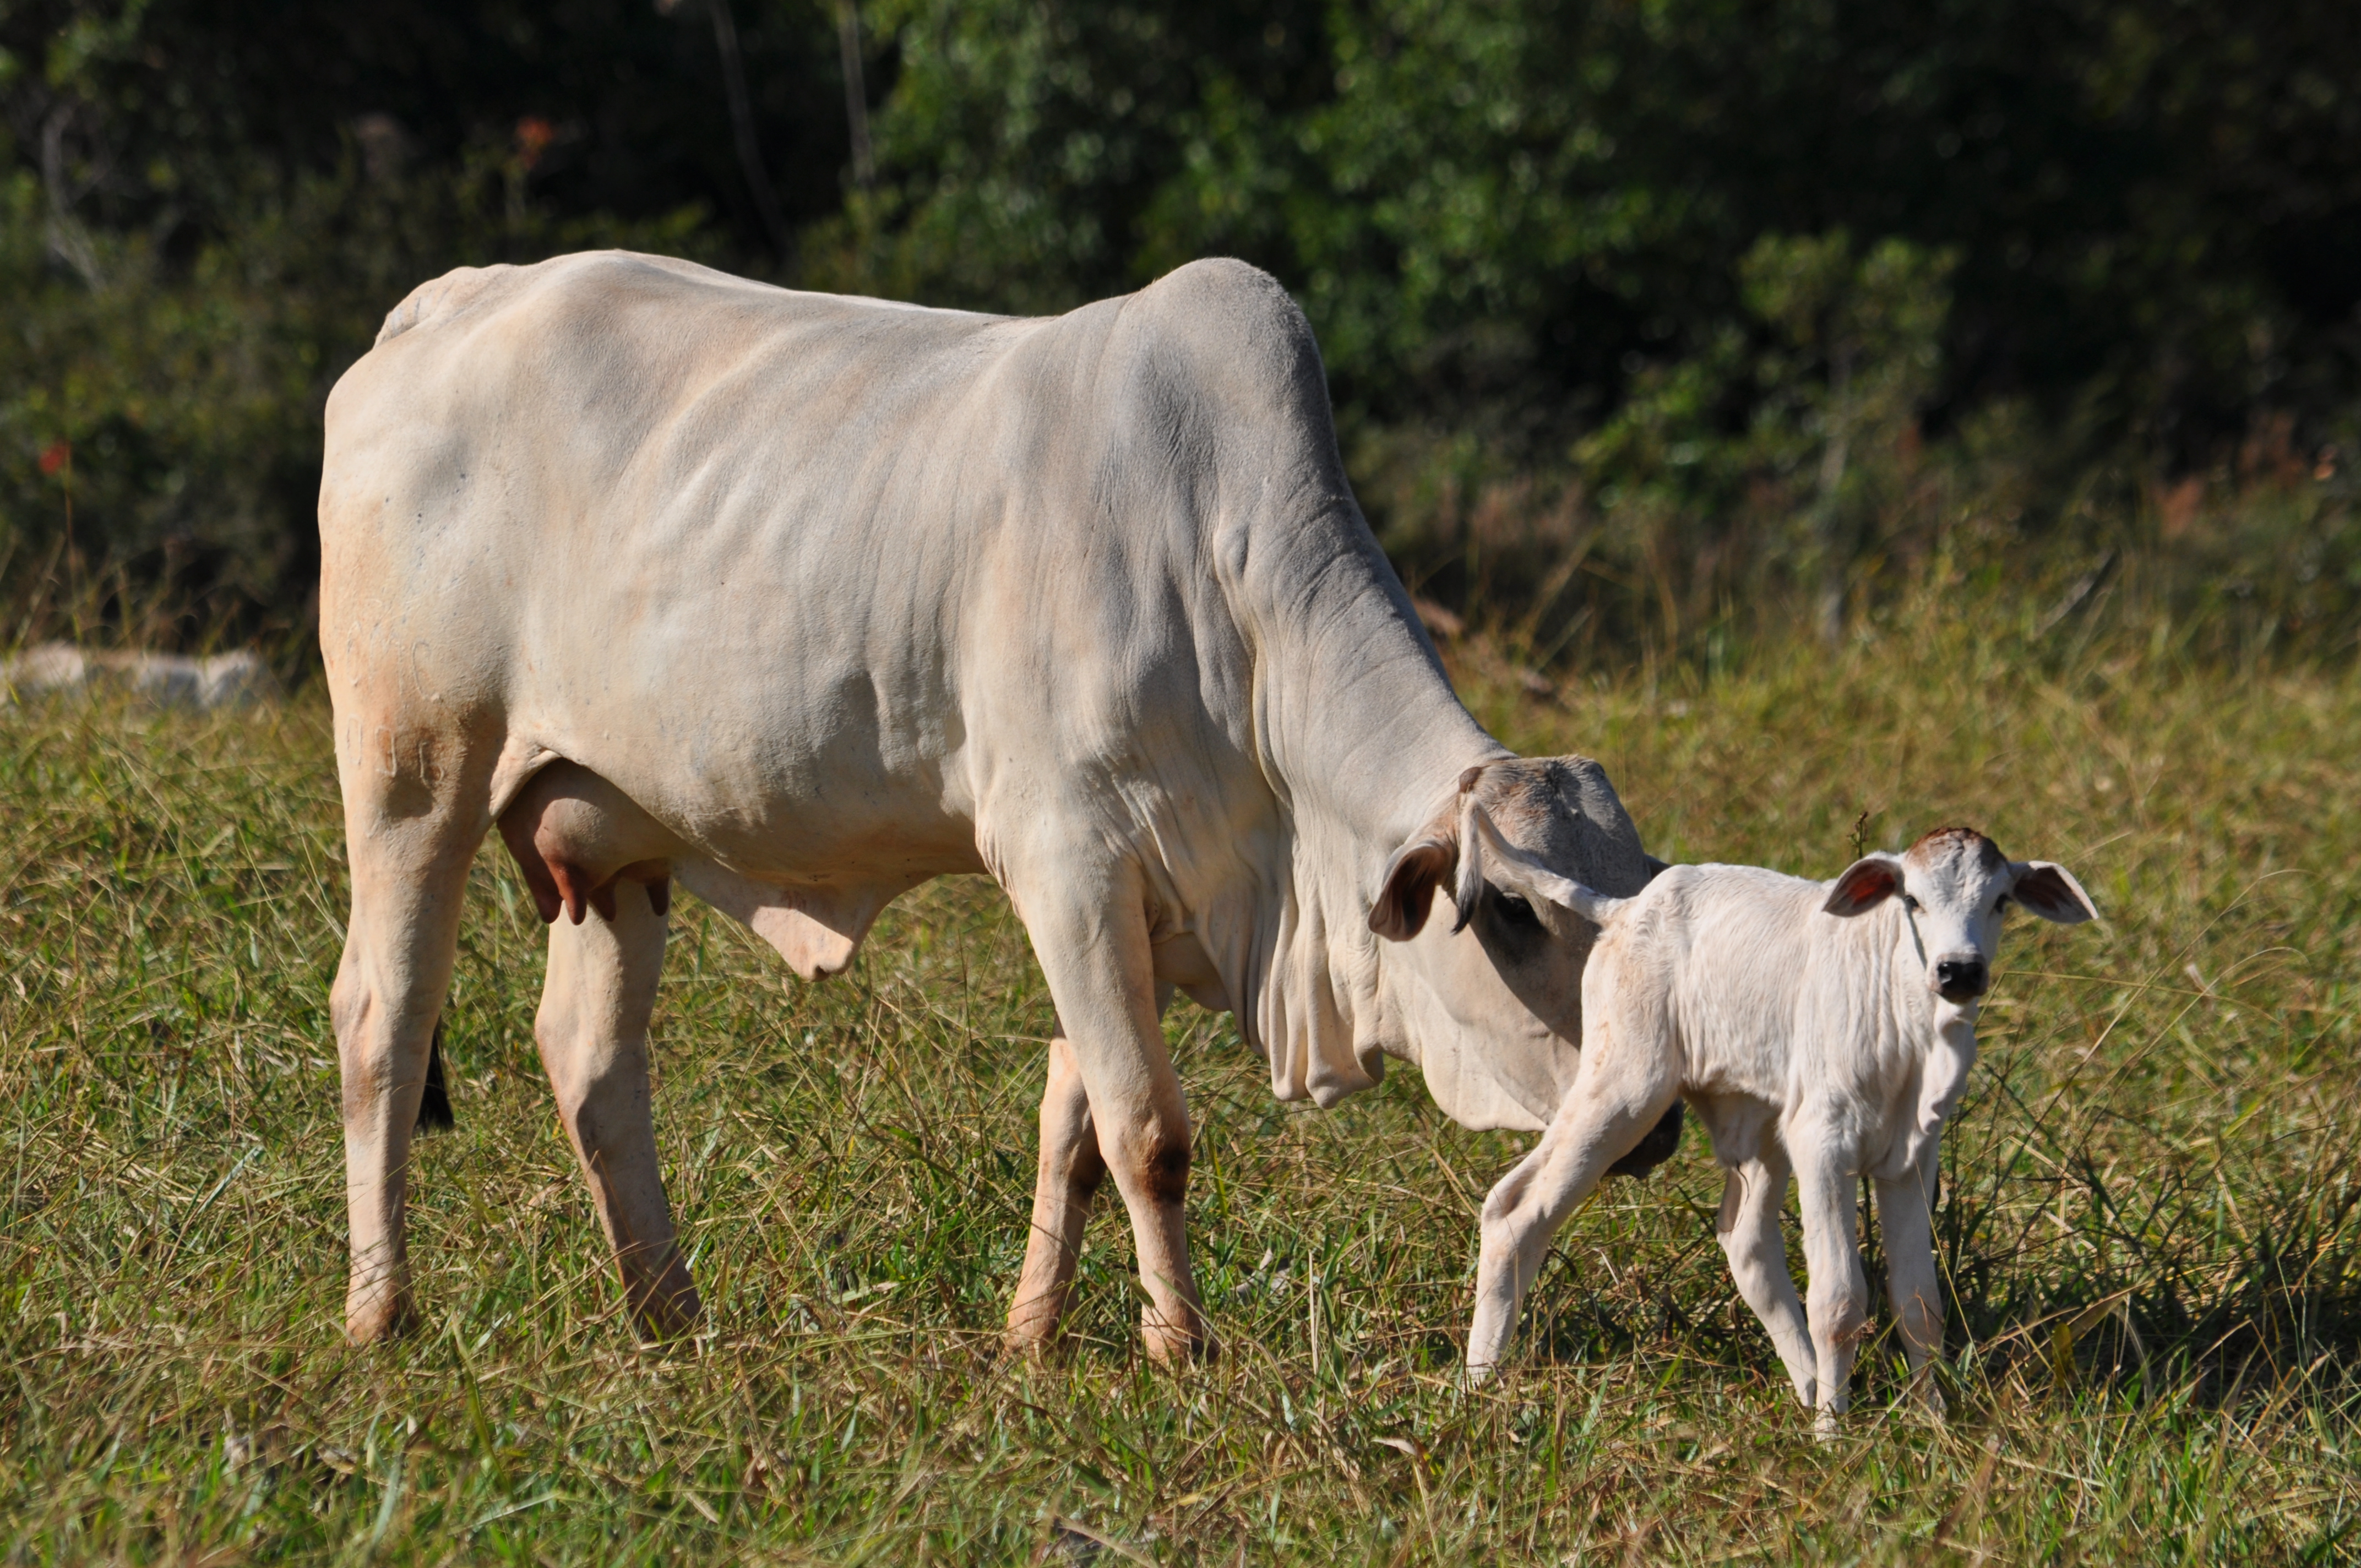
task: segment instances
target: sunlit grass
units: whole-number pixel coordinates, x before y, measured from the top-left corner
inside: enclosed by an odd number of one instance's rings
[[[1167,1025],[1202,1132],[1191,1227],[1224,1359],[1175,1377],[1143,1365],[1119,1206],[1095,1219],[1065,1361],[1005,1365],[995,1338],[1023,1245],[1049,1003],[1019,927],[988,883],[937,883],[890,911],[852,975],[805,988],[739,930],[682,899],[655,1032],[664,1169],[713,1318],[708,1338],[659,1355],[634,1348],[531,1046],[541,927],[504,863],[478,867],[448,1024],[456,1130],[420,1144],[412,1225],[423,1327],[391,1348],[345,1348],[340,1130],[325,1001],[346,905],[324,703],[199,719],[115,707],[0,714],[0,1554],[7,1561],[1026,1561],[1042,1550],[1168,1562],[2331,1559],[2357,1550],[2354,1356],[2361,1348],[2361,1113],[2355,987],[2361,924],[2361,691],[2351,674],[2181,667],[2147,641],[2054,653],[1934,614],[1838,654],[1771,652],[1735,675],[1604,676],[1537,699],[1477,644],[1457,663],[1478,716],[1520,751],[1584,750],[1605,761],[1654,851],[1833,874],[1865,809],[1872,845],[1958,819],[2078,872],[2107,918],[2080,931],[2012,928],[1974,1080],[1948,1149],[1938,1231],[1954,1300],[1949,1425],[1896,1408],[1890,1342],[1872,1348],[1845,1437],[1818,1446],[1710,1239],[1719,1179],[1697,1137],[1648,1182],[1614,1184],[1569,1224],[1536,1289],[1510,1376],[1472,1398],[1451,1377],[1471,1298],[1475,1205],[1526,1140],[1455,1129],[1407,1071],[1331,1113],[1278,1105],[1227,1022],[1179,1003]]]

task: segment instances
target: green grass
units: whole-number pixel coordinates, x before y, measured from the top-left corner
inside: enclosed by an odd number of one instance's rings
[[[2361,688],[2352,674],[2186,668],[2138,637],[2060,652],[1935,613],[1838,654],[1771,652],[1715,680],[1631,674],[1532,698],[1478,645],[1457,668],[1478,715],[1520,751],[1583,750],[1603,758],[1656,851],[1833,874],[1864,809],[1872,844],[1960,818],[2078,871],[2108,918],[2075,932],[2013,928],[1945,1171],[1939,1243],[1954,1299],[1949,1425],[1898,1409],[1891,1339],[1872,1347],[1844,1437],[1819,1446],[1710,1241],[1719,1179],[1697,1136],[1648,1182],[1616,1182],[1570,1223],[1535,1289],[1511,1374],[1472,1398],[1451,1376],[1471,1300],[1476,1204],[1526,1140],[1452,1127],[1407,1070],[1331,1113],[1278,1105],[1227,1022],[1179,1003],[1167,1024],[1201,1132],[1191,1228],[1224,1359],[1174,1376],[1143,1364],[1119,1205],[1094,1220],[1066,1359],[1047,1367],[1002,1363],[995,1334],[1022,1249],[1049,1005],[1019,927],[986,883],[937,883],[890,911],[852,975],[805,988],[739,931],[683,899],[655,1030],[664,1169],[712,1315],[709,1337],[660,1354],[634,1348],[531,1045],[541,929],[504,862],[479,866],[447,1022],[457,1129],[419,1145],[411,1224],[423,1327],[390,1348],[344,1346],[340,1137],[326,997],[346,904],[324,704],[194,719],[117,707],[0,714],[0,1562],[987,1562],[1091,1556],[1064,1518],[1155,1562],[2338,1561],[2361,1553],[2354,1361],[2361,1347],[2361,1123],[2355,984],[2361,972]]]

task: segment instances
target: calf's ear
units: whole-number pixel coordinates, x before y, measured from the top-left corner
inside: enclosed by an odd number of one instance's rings
[[[2014,880],[2009,895],[2030,912],[2045,919],[2063,925],[2073,925],[2098,918],[2095,906],[2075,877],[2059,864],[2036,861],[2013,864]]]
[[[1823,905],[1824,912],[1847,918],[1868,911],[1897,893],[1902,885],[1901,866],[1894,857],[1881,853],[1862,857],[1846,869],[1835,882]]]
[[[1368,927],[1379,937],[1395,941],[1409,941],[1419,934],[1428,919],[1436,890],[1455,872],[1459,857],[1455,838],[1440,837],[1432,829],[1397,850],[1389,863],[1378,895],[1368,916]]]

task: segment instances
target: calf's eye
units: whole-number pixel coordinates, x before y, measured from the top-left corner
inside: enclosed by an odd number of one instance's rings
[[[1539,928],[1540,920],[1529,903],[1522,897],[1511,894],[1501,894],[1499,901],[1500,911],[1505,920],[1512,926]]]

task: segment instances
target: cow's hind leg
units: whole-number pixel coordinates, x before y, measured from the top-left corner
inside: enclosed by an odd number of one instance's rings
[[[432,1044],[456,958],[457,928],[467,872],[488,824],[474,820],[433,785],[454,781],[454,774],[414,773],[398,765],[409,758],[388,751],[395,759],[380,768],[346,759],[346,828],[354,896],[344,953],[330,997],[340,1061],[351,1267],[346,1305],[346,1333],[356,1344],[379,1340],[400,1330],[411,1310],[405,1230],[408,1153],[427,1089]]]
[[[653,1126],[648,1058],[648,1030],[662,964],[667,926],[650,887],[619,878],[610,884],[609,914],[596,913],[577,925],[564,918],[552,923],[544,993],[535,1024],[536,1039],[561,1114],[613,1251],[627,1303],[642,1336],[653,1341],[687,1332],[700,1317],[700,1303],[679,1248],[659,1170]]]
[[[1167,1363],[1210,1352],[1213,1347],[1190,1264],[1183,1208],[1191,1163],[1191,1130],[1180,1087],[1163,1042],[1143,893],[1134,868],[1092,864],[1078,855],[1065,874],[1045,888],[1019,883],[1011,888],[1034,944],[1080,1079],[1099,1149],[1130,1214],[1142,1284],[1148,1297],[1142,1331],[1150,1357]]]
[[[1087,1092],[1072,1047],[1061,1029],[1051,1043],[1047,1083],[1040,1110],[1040,1139],[1035,1202],[1025,1262],[1008,1318],[1006,1340],[1011,1351],[1027,1352],[1044,1348],[1051,1339],[1067,1303],[1093,1197],[1108,1171],[1092,1120]]]

